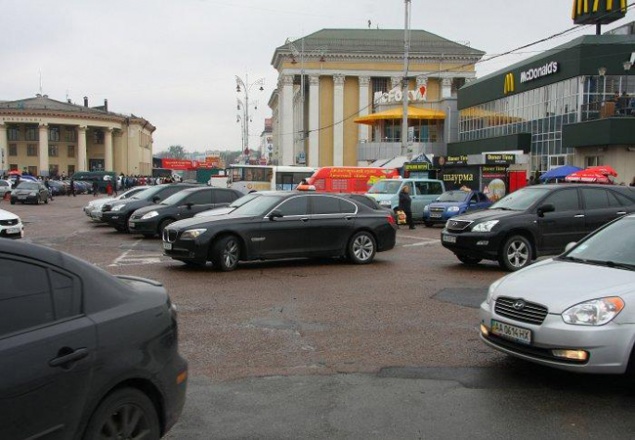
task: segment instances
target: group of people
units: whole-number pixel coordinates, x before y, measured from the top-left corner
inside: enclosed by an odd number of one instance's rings
[[[624,91],[620,96],[619,92],[615,92],[615,94],[612,100],[615,102],[615,114],[625,116],[635,115],[635,98],[631,97]]]

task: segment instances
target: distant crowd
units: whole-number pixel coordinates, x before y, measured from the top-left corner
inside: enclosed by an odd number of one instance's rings
[[[124,175],[122,172],[117,178],[117,189],[121,189],[126,190],[136,186],[153,185],[168,183],[173,183],[176,181],[171,177],[158,177],[139,175]],[[22,174],[8,173],[0,174],[0,179],[5,180],[10,180],[13,182],[12,186],[14,187],[18,185],[21,180],[38,180],[44,182],[49,180],[62,181],[69,181],[73,180],[72,174],[67,176],[65,172],[58,175],[48,177],[31,175],[27,172],[23,172]]]

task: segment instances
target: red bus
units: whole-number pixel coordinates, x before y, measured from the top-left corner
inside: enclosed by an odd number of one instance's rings
[[[393,168],[369,167],[348,167],[344,166],[340,167],[333,166],[320,168],[307,180],[309,184],[314,186],[317,192],[353,193],[365,194],[372,185],[379,180],[388,178],[388,179],[400,177],[399,172]]]

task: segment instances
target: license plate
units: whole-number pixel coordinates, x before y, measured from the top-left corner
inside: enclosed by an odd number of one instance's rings
[[[131,222],[129,222],[128,227],[129,225],[129,229],[133,229],[135,228],[135,224]]]
[[[507,324],[496,320],[491,320],[491,333],[506,339],[512,340],[516,342],[529,345],[531,342],[531,336],[532,338],[531,330]]]
[[[431,213],[430,216],[432,218],[441,218],[442,214],[438,213]]]
[[[26,196],[24,195],[18,195],[18,199],[21,200],[27,199],[26,198]]]
[[[163,248],[166,250],[172,250],[172,243],[164,242],[163,243]]]
[[[19,234],[21,232],[19,227],[14,227],[12,228],[7,228],[6,231],[7,234]]]
[[[442,237],[442,241],[444,242],[451,243],[456,243],[456,238],[455,236],[443,235]]]

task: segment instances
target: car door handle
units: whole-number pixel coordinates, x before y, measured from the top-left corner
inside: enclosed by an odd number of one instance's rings
[[[304,217],[300,219],[302,222],[306,222],[310,220],[308,219],[310,218]]]
[[[69,363],[77,361],[82,359],[88,356],[89,352],[87,348],[80,348],[71,352],[58,357],[54,358],[49,361],[49,366],[53,367],[64,366]]]
[[[624,215],[628,213],[625,211],[619,211],[615,214],[618,215]]]
[[[574,218],[583,218],[586,216],[583,214],[577,214],[579,215],[575,215]]]
[[[346,216],[345,219],[348,220],[352,220],[353,218],[353,216]]]

